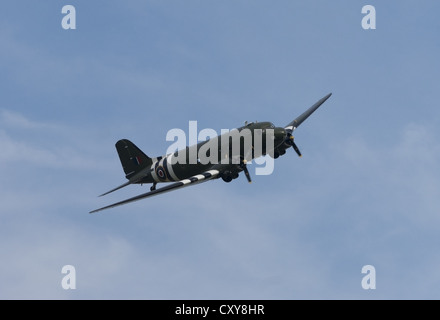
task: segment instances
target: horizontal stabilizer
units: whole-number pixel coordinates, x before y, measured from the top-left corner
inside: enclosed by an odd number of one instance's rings
[[[101,197],[108,194],[120,189],[131,184],[133,182],[129,181],[125,183],[107,192],[100,195],[99,197]]]

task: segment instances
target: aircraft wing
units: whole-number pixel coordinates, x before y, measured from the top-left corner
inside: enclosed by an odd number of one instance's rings
[[[329,93],[329,94],[322,98],[298,117],[287,125],[284,129],[290,130],[291,133],[293,131],[303,122],[327,100],[332,94],[333,93]]]
[[[101,211],[107,209],[115,207],[150,197],[163,193],[195,184],[205,182],[210,180],[218,176],[220,172],[219,170],[210,170],[205,172],[180,181],[176,182],[155,190],[124,200],[104,207],[94,210],[88,213],[93,213]]]

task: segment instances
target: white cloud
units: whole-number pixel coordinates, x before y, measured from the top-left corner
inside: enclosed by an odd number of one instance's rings
[[[117,158],[103,170],[90,174],[91,165],[100,155],[81,148],[81,138],[91,133],[61,126],[36,122],[8,110],[0,119],[6,125],[0,135],[0,140],[5,151],[1,156],[3,185],[0,196],[3,222],[0,249],[3,261],[0,278],[2,298],[150,298],[169,299],[190,298],[235,299],[364,297],[360,289],[361,265],[371,263],[377,267],[379,276],[394,279],[388,283],[378,279],[378,287],[387,286],[374,297],[398,297],[401,286],[392,275],[395,268],[402,268],[400,272],[416,278],[418,282],[405,292],[405,297],[430,296],[433,290],[420,284],[438,278],[435,267],[428,267],[437,260],[432,254],[421,258],[419,265],[402,266],[401,261],[416,255],[418,245],[430,246],[422,240],[410,241],[415,234],[428,230],[427,234],[436,233],[439,181],[436,171],[440,149],[433,130],[419,125],[410,125],[402,131],[401,139],[390,146],[360,138],[351,138],[313,153],[293,165],[294,153],[280,159],[273,175],[254,177],[255,183],[249,186],[243,177],[231,184],[215,181],[115,209],[93,216],[86,214],[95,206],[143,192],[145,187],[132,187],[103,199],[94,197],[107,186],[108,173],[121,172]],[[71,264],[77,267],[78,287],[76,291],[61,290],[61,266]],[[44,137],[58,135],[57,140],[73,141],[69,152],[43,143],[32,132]],[[20,161],[22,154],[33,154],[34,158],[25,162],[24,176],[8,168]],[[59,168],[53,171],[35,170],[47,166]],[[25,132],[18,138],[11,137],[17,131]],[[65,164],[57,166],[57,159],[65,159]],[[65,170],[63,178],[57,175]],[[109,151],[115,159],[114,150]]]
[[[3,127],[11,127],[17,129],[57,129],[57,127],[53,125],[39,122],[33,121],[27,118],[21,114],[4,109],[0,110],[0,121]]]
[[[359,29],[359,8],[343,7],[349,20],[316,15],[311,24],[303,13],[314,12],[316,8],[293,5],[298,19],[293,20],[284,7],[274,7],[268,16],[264,6],[254,5],[248,21],[242,19],[249,6],[242,6],[230,17],[227,5],[214,12],[210,6],[198,11],[186,4],[181,7],[190,14],[204,12],[181,27],[182,10],[171,10],[167,5],[145,5],[151,10],[124,11],[121,17],[132,17],[128,24],[121,20],[116,34],[111,28],[83,30],[70,34],[48,22],[30,29],[15,22],[41,14],[48,15],[50,4],[24,13],[11,1],[0,34],[2,49],[0,53],[3,87],[0,133],[0,298],[248,298],[435,298],[438,294],[438,264],[439,158],[438,127],[429,127],[438,112],[433,103],[438,83],[436,41],[429,41],[435,33],[418,35],[427,25],[438,22],[434,14],[421,14],[424,22],[409,35],[394,28],[392,44],[386,31],[370,37]],[[223,128],[253,117],[279,119],[279,123],[312,95],[326,90],[330,84],[335,94],[325,116],[316,116],[313,132],[317,138],[328,125],[335,130],[320,143],[305,144],[306,129],[297,135],[304,158],[299,161],[293,152],[277,160],[272,176],[253,176],[254,184],[248,185],[244,177],[230,184],[215,181],[89,216],[89,210],[148,190],[148,186],[131,186],[101,199],[95,196],[122,182],[123,173],[113,146],[119,134],[150,135],[147,148],[166,150],[164,135],[157,138],[158,133],[195,117],[210,127],[216,122]],[[364,292],[360,286],[362,265],[371,263],[377,267],[378,283],[376,292]],[[77,291],[61,290],[61,266],[75,264],[78,274]],[[105,7],[104,15],[88,17],[95,19],[114,15],[114,7]],[[292,27],[302,25],[314,32],[291,32]],[[276,27],[269,29],[260,24],[262,16]],[[400,129],[407,118],[417,123]],[[342,9],[329,3],[327,7],[336,12]],[[341,30],[354,37],[338,37]],[[327,47],[325,58],[317,48]],[[394,52],[406,52],[397,61]],[[402,22],[393,15],[394,27]],[[401,132],[393,142],[389,136]],[[376,50],[390,45],[392,50]],[[91,12],[98,7],[90,3]]]
[[[86,142],[90,134],[85,134],[84,131],[57,124],[45,123],[31,120],[23,115],[18,113],[3,109],[0,113],[0,122],[3,128],[0,132],[0,143],[2,150],[0,157],[0,163],[7,165],[28,164],[49,168],[94,169],[102,170],[107,164],[107,160],[101,156],[98,163],[96,160],[97,156],[92,145]]]

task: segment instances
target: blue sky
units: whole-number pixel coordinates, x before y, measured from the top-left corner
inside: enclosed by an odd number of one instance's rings
[[[438,1],[393,1],[192,1],[44,1],[7,1],[0,12],[0,217],[0,299],[369,299],[439,299],[440,257],[438,250],[440,223],[440,159],[438,94],[440,86]],[[120,138],[130,139],[150,156],[162,155],[170,144],[164,139],[171,128],[187,129],[189,120],[197,120],[199,128],[235,128],[247,121],[271,121],[282,127],[330,91],[334,95],[294,133],[304,158],[299,159],[292,150],[275,162],[275,172],[269,176],[254,176],[250,186],[243,176],[229,184],[218,180],[89,216],[88,211],[145,192],[149,186],[131,186],[100,199],[96,196],[124,182],[124,175],[113,144]],[[63,30],[61,8],[68,3],[76,7],[77,30]],[[376,6],[377,30],[363,30],[361,8],[368,4]],[[376,290],[362,290],[362,266],[373,265],[377,270]],[[76,290],[64,290],[61,285],[63,265],[76,267]]]

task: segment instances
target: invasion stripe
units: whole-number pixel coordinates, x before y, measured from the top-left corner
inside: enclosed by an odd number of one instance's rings
[[[160,182],[160,179],[158,178],[156,170],[158,166],[159,162],[159,160],[157,161],[156,162],[152,164],[151,168],[152,172],[151,174],[155,182]]]
[[[171,154],[166,158],[168,159],[166,169],[167,167],[167,172],[172,180],[174,181],[178,181],[180,180],[175,174],[173,170],[172,163],[172,154]]]
[[[165,181],[173,181],[170,178],[170,174],[168,170],[167,161],[167,157],[166,157],[163,159],[162,166],[165,172]]]

